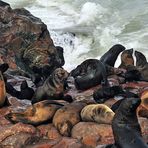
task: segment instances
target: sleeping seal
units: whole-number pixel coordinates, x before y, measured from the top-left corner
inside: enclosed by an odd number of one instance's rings
[[[101,63],[102,62],[103,63],[111,66],[114,67],[115,62],[118,56],[121,52],[125,50],[125,47],[120,44],[117,44],[113,46],[100,58]]]
[[[92,122],[90,121],[96,122],[100,124],[111,124],[112,120],[114,116],[114,113],[107,105],[103,104],[92,104],[85,106],[81,111],[81,117],[82,121],[88,121]]]
[[[123,100],[120,105],[114,116],[112,124],[113,133],[115,141],[115,145],[112,147],[123,148],[148,148],[148,147],[144,142],[142,138],[140,124],[139,126],[138,119],[136,114],[136,110],[138,106],[139,106],[141,102],[140,98],[127,98]]]
[[[54,101],[50,100],[45,100],[34,104],[26,109],[25,111],[21,112],[14,113],[10,113],[5,116],[5,118],[9,120],[13,123],[21,122],[27,124],[38,125],[48,121],[52,121],[51,120],[53,117],[55,113],[59,108],[63,106],[63,105]]]
[[[92,87],[97,85],[101,83],[102,82],[104,83],[102,84],[108,85],[107,74],[105,65],[103,63],[96,59],[88,59],[86,60],[79,65],[73,70],[70,72],[70,76],[74,77],[75,79],[75,84],[77,89],[80,90],[85,90]]]

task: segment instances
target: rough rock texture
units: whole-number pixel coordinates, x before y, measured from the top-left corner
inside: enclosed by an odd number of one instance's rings
[[[39,129],[42,136],[48,137],[49,140],[53,140],[60,139],[62,137],[58,131],[53,125],[54,124],[45,124],[47,125],[42,125],[38,126],[38,130]]]
[[[74,126],[71,133],[73,138],[76,138],[82,141],[82,143],[88,146],[95,147],[100,144],[108,144],[113,142],[114,140],[111,126],[106,124],[98,124],[94,122],[80,122]]]
[[[46,26],[39,18],[35,17],[28,11],[23,8],[21,9],[11,9],[10,5],[4,2],[0,1],[0,31],[1,29],[0,36],[0,62],[5,62],[9,64],[10,68],[17,69],[15,68],[19,67],[29,74],[29,75],[40,72],[43,76],[45,71],[51,72],[55,67],[59,67],[63,65],[64,65],[63,51],[60,50],[55,47]]]
[[[2,142],[1,143],[2,146],[7,147],[5,146],[9,147],[7,146],[12,146],[17,148],[25,146],[27,144],[34,143],[32,142],[38,141],[39,137],[38,137],[35,135],[27,133],[24,133],[20,132],[22,133],[17,133],[14,135],[10,136],[7,138]]]
[[[16,134],[22,132],[33,134],[36,134],[37,132],[36,128],[31,125],[21,124],[23,123],[17,123],[19,124],[12,125],[8,125],[4,127],[0,127],[1,132],[0,133],[0,143],[6,139],[8,137]]]

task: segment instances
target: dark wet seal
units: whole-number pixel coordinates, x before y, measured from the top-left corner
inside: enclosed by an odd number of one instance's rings
[[[108,85],[107,74],[105,65],[103,63],[96,59],[89,59],[87,60],[86,60],[79,65],[73,70],[70,72],[70,76],[74,77],[75,79],[75,84],[77,89],[80,90],[85,90],[92,87],[102,83],[102,84],[107,85]]]
[[[103,103],[109,99],[114,97],[115,96],[120,94],[124,94],[124,92],[121,86],[111,86],[113,87],[107,86],[109,87],[103,87],[98,89],[94,91],[93,96],[94,100],[98,103]]]
[[[15,97],[22,100],[24,99],[31,100],[34,94],[34,92],[33,88],[29,87],[27,83],[27,81],[23,81],[20,87],[20,91],[16,90],[10,83],[6,82],[6,92]]]
[[[148,63],[146,57],[144,56],[145,55],[138,51],[135,51],[136,61],[136,66],[139,71],[140,71],[142,79],[141,77],[141,80],[146,81],[148,81]]]
[[[101,62],[110,66],[114,67],[114,65],[116,61],[118,56],[121,52],[125,50],[125,47],[124,46],[120,44],[115,44],[117,45],[112,46],[100,59]]]
[[[113,148],[113,147],[119,148],[148,148],[148,147],[144,142],[142,138],[140,124],[139,126],[138,119],[136,114],[136,110],[138,106],[139,106],[141,102],[140,98],[127,98],[123,100],[120,105],[114,116],[112,124],[113,133],[115,141],[115,142],[114,146],[111,147]]]
[[[139,81],[140,81],[142,77],[141,73],[136,67],[132,65],[128,65],[127,67],[126,65],[126,70],[128,70],[124,73],[119,74],[119,76],[120,76],[124,77],[126,82]]]

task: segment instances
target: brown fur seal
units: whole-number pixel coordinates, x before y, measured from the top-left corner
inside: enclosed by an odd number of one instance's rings
[[[77,125],[78,121],[79,123],[81,119],[80,117],[80,113],[82,109],[86,104],[87,103],[79,102],[75,102],[64,106],[58,110],[57,111],[54,116],[53,121],[54,126],[57,128],[60,133],[61,134],[65,136],[70,136],[71,134],[71,130],[76,123]]]
[[[115,146],[113,147],[122,148],[146,148],[148,147],[144,142],[142,138],[140,124],[139,126],[138,119],[136,114],[136,110],[137,108],[140,104],[141,103],[140,98],[127,98],[123,100],[115,114],[115,115],[112,122],[112,126],[115,142]]]
[[[57,110],[58,109],[63,106],[63,105],[53,101],[49,100],[46,100],[39,102],[29,107],[23,112],[14,113],[10,113],[5,116],[6,118],[7,119],[14,123],[20,122],[28,124],[37,125],[38,125],[45,122],[53,120],[52,119],[52,118]]]
[[[82,109],[81,114],[82,121],[92,121],[96,122],[100,124],[111,124],[114,114],[114,113],[107,105],[101,104],[91,104],[86,106]]]
[[[125,50],[125,47],[120,44],[117,44],[113,46],[100,58],[101,63],[102,62],[103,63],[111,66],[114,67],[115,62],[119,54],[120,53]]]
[[[148,89],[144,90],[146,91],[143,91],[140,98],[141,98],[141,105],[144,106],[148,111]]]
[[[96,59],[88,59],[86,60],[79,65],[73,70],[69,74],[75,78],[75,84],[77,89],[80,90],[85,90],[92,87],[97,85],[101,83],[102,82],[104,82],[102,83],[106,85],[108,84],[106,68],[104,64],[98,60]]]
[[[32,103],[34,103],[44,100],[53,99],[51,100],[58,99],[63,99],[63,94],[65,87],[64,89],[65,85],[65,80],[66,80],[68,76],[68,72],[62,68],[57,68],[45,81],[42,86],[38,87],[36,90],[32,100]],[[69,100],[70,102],[73,100]]]
[[[136,61],[136,66],[137,68],[140,72],[142,76],[141,80],[148,81],[148,63],[146,58],[141,52],[137,51],[135,51]]]
[[[1,108],[4,104],[6,100],[6,91],[5,84],[2,73],[1,72],[0,70],[0,106]]]
[[[123,68],[126,69],[126,67],[130,65],[134,65],[134,60],[132,55],[133,53],[133,49],[129,49],[124,51],[123,51],[121,55],[121,63],[119,67],[119,68]]]

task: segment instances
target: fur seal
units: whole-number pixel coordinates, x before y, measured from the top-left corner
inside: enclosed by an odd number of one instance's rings
[[[91,104],[86,106],[82,109],[81,113],[81,117],[82,121],[88,121],[92,122],[90,121],[96,122],[100,124],[111,124],[114,114],[115,114],[107,105],[103,104]]]
[[[133,53],[133,49],[129,49],[124,51],[123,51],[121,55],[121,63],[119,67],[120,68],[124,68],[125,70],[127,66],[130,65],[134,65],[134,60],[132,55]]]
[[[140,99],[141,97],[141,105],[144,106],[148,111],[148,89],[144,90],[141,94]]]
[[[6,91],[5,84],[2,73],[0,70],[0,107],[1,107],[5,104],[6,100]]]
[[[136,61],[136,66],[137,68],[140,72],[142,77],[141,80],[148,81],[148,63],[146,58],[141,52],[137,51],[135,51]]]
[[[10,83],[6,82],[6,92],[15,97],[22,100],[24,99],[31,100],[34,94],[34,90],[30,87],[28,85],[26,80],[24,81],[23,81],[20,87],[20,91],[16,90]]]
[[[115,114],[115,115],[112,122],[113,136],[114,134],[115,143],[113,147],[126,148],[146,148],[148,147],[144,142],[142,138],[140,124],[139,126],[138,119],[136,114],[136,110],[138,106],[139,106],[141,102],[140,98],[127,98],[123,100]]]
[[[74,77],[75,79],[75,84],[77,89],[80,90],[85,90],[92,87],[97,85],[101,83],[103,79],[103,84],[106,85],[108,85],[107,74],[105,65],[103,63],[96,59],[88,59],[86,60],[76,67],[75,69],[70,72],[70,76]]]
[[[94,91],[93,96],[94,100],[98,103],[103,103],[109,99],[112,98],[116,95],[120,94],[124,94],[124,92],[121,86],[116,86],[108,87],[110,86],[106,87],[103,87],[98,89]]]
[[[124,46],[120,44],[115,44],[117,45],[112,46],[100,59],[101,62],[111,66],[114,67],[115,62],[118,56],[121,52],[125,50],[125,47]]]
[[[26,110],[22,112],[12,113],[7,114],[5,117],[7,119],[13,123],[21,122],[27,124],[38,125],[44,123],[48,121],[51,121],[55,113],[59,108],[63,106],[63,105],[54,101],[50,100],[45,100],[34,104],[26,109]]]
[[[63,99],[64,101],[63,93],[65,89],[65,82],[68,76],[68,72],[62,68],[57,68],[45,81],[42,86],[39,86],[35,91],[34,95],[32,99],[32,103],[34,103],[44,100],[48,100],[53,99],[51,100],[58,99]],[[66,101],[72,102],[74,100],[70,99],[66,99]]]
[[[59,109],[58,109],[53,118],[53,123],[56,128],[57,128],[61,135],[68,136],[72,135],[71,134],[71,131],[74,125],[78,123],[78,121],[79,123],[81,119],[80,117],[80,113],[82,109],[82,107],[83,109],[85,105],[86,107],[86,103],[80,102],[74,102],[70,104],[68,104],[66,105]]]

